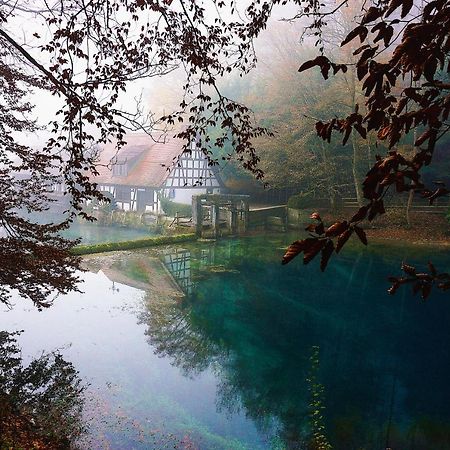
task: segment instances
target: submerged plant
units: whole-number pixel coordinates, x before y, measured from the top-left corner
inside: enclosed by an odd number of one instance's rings
[[[311,367],[310,373],[307,379],[309,394],[310,392],[309,412],[312,436],[310,443],[311,450],[331,450],[332,448],[331,444],[329,443],[325,434],[325,428],[324,417],[322,412],[325,408],[324,403],[324,387],[318,380],[318,374],[320,363],[319,354],[320,350],[320,346],[312,346],[312,353],[310,357]]]

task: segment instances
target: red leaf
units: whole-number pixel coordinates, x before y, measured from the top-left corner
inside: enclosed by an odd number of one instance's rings
[[[325,270],[329,260],[334,250],[334,244],[332,240],[328,240],[325,246],[322,250],[320,267],[322,272]]]
[[[388,289],[388,293],[391,295],[394,295],[397,290],[400,286],[400,284],[399,283],[395,283]]]
[[[393,12],[400,6],[402,5],[403,1],[404,0],[392,0],[387,11],[385,13],[385,17],[387,17]]]
[[[394,33],[394,29],[392,26],[388,26],[385,31],[383,36],[385,47],[386,47],[389,45],[390,41],[392,38]]]
[[[366,129],[359,124],[355,124],[354,127],[358,132],[363,139],[366,139],[367,135]]]
[[[343,140],[342,145],[346,145],[347,142],[350,136],[352,131],[352,127],[351,126],[347,126],[345,130],[345,132]]]
[[[377,19],[382,15],[382,11],[378,8],[373,6],[368,9],[366,13],[362,19],[361,24],[362,25],[372,22]]]
[[[365,231],[361,228],[357,226],[353,226],[354,230],[358,236],[361,242],[365,245],[369,244],[368,243]]]
[[[353,232],[353,228],[349,228],[340,235],[339,234],[338,241],[336,247],[336,253],[339,253],[342,248],[348,240]]]
[[[365,64],[357,66],[357,76],[359,81],[361,81],[368,72],[368,63]]]
[[[328,58],[322,55],[321,55],[312,60],[307,61],[301,65],[299,69],[298,68],[298,72],[302,72],[311,68],[318,65],[320,67],[322,75],[326,80],[328,77],[328,72],[331,66],[331,64]]]
[[[292,259],[298,255],[303,252],[306,246],[306,241],[308,240],[297,240],[290,245],[286,251],[286,252],[282,259],[282,264],[284,265],[291,261]]]
[[[326,242],[327,241],[323,240],[314,239],[314,242],[312,242],[308,243],[307,247],[304,252],[304,256],[303,261],[304,264],[307,264],[319,253],[326,243]]]
[[[422,292],[421,295],[422,299],[425,300],[427,299],[431,291],[431,287],[432,287],[431,283],[423,283],[421,287]]]
[[[419,146],[424,142],[431,137],[432,133],[432,129],[428,129],[417,138],[414,144],[415,146]]]
[[[412,266],[404,263],[402,263],[401,269],[407,274],[413,276],[417,275],[416,274],[416,270],[415,267]]]
[[[350,220],[350,222],[358,222],[362,220],[366,217],[368,209],[368,206],[362,206],[358,211]]]
[[[414,2],[414,0],[403,0],[402,3],[401,19],[402,18],[403,18],[409,13],[413,6]]]
[[[435,267],[432,263],[433,262],[429,261],[428,264],[429,269],[431,274],[435,277],[437,275],[437,271]]]
[[[327,228],[325,235],[328,237],[334,237],[339,235],[349,228],[349,223],[346,221],[339,222],[339,221],[334,223],[334,224]]]
[[[319,224],[313,223],[309,224],[305,229],[305,231],[308,231],[320,235],[324,233],[324,227],[323,222],[317,223]]]
[[[366,27],[362,26],[358,26],[349,33],[345,39],[341,43],[341,47],[345,45],[355,38],[355,37],[360,36],[361,43],[362,42],[363,42],[368,33],[368,31]]]

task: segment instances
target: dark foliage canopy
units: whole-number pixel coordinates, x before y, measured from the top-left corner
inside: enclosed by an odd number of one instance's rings
[[[316,122],[316,130],[319,137],[329,141],[334,130],[342,133],[344,145],[354,131],[365,139],[370,131],[376,132],[379,141],[387,141],[389,150],[387,155],[376,157],[376,161],[363,182],[363,194],[367,202],[349,220],[337,221],[326,229],[317,213],[310,216],[319,222],[306,228],[311,234],[310,238],[292,243],[283,259],[284,264],[303,251],[305,265],[321,252],[321,270],[325,269],[333,252],[339,252],[354,232],[363,244],[367,246],[367,237],[360,225],[364,220],[370,221],[385,213],[383,198],[391,188],[399,193],[412,191],[428,199],[431,205],[436,198],[447,195],[450,191],[439,181],[433,189],[426,188],[421,180],[421,169],[431,163],[436,144],[450,129],[449,117],[450,111],[449,77],[450,69],[450,5],[448,1],[433,1],[417,7],[411,0],[388,0],[377,2],[363,10],[357,25],[342,42],[343,47],[359,37],[361,45],[353,51],[353,55],[360,55],[356,65],[358,80],[362,80],[367,112],[363,117],[357,106],[354,112],[344,119],[335,118],[326,123]],[[389,291],[392,295],[401,284],[413,282],[413,293],[421,291],[423,300],[427,298],[433,285],[445,290],[450,288],[449,274],[439,274],[430,262],[430,274],[417,274],[414,268],[403,263],[402,268],[410,277],[390,278],[394,285]],[[324,78],[328,77],[330,70],[335,74],[340,70],[346,71],[348,66],[330,61],[326,56],[321,55],[300,65],[299,72],[318,66]],[[411,130],[419,130],[420,134],[415,140],[415,155],[409,159],[399,153],[395,147]]]

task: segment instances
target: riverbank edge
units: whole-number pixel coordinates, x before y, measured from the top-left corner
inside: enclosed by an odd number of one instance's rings
[[[155,236],[142,239],[94,244],[79,245],[71,249],[71,255],[80,256],[91,254],[135,249],[144,248],[177,243],[197,240],[197,235],[194,233],[183,234],[168,236]]]

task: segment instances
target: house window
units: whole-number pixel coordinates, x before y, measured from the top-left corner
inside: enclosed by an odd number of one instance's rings
[[[175,189],[170,189],[169,192],[169,196],[168,194],[169,199],[174,199],[175,197],[176,192]]]
[[[125,186],[116,186],[116,193],[115,195],[116,201],[123,202],[130,202],[131,194],[130,188]]]
[[[124,164],[114,164],[112,168],[113,174],[115,176],[127,176],[128,172],[128,168],[126,163],[122,163]]]

